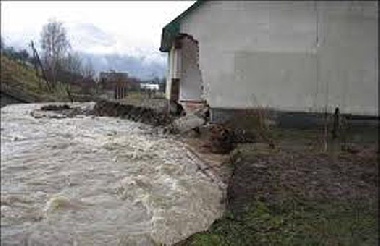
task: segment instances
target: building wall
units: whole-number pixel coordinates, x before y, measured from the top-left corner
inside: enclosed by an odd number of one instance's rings
[[[168,64],[166,80],[165,97],[165,98],[169,100],[170,98],[171,85],[172,73],[173,55],[172,49],[168,52],[167,59],[167,64]]]
[[[336,2],[321,2],[297,1],[291,2],[277,1],[211,1],[205,3],[199,8],[184,18],[181,24],[181,32],[191,35],[199,42],[199,63],[204,89],[204,97],[212,108],[246,108],[262,106],[288,111],[321,112],[327,107],[331,112],[335,107],[340,107],[342,113],[365,115],[378,115],[378,76],[377,72],[378,46],[378,28],[377,2],[344,1]]]
[[[198,59],[198,44],[193,40],[188,37],[184,37],[181,41],[181,52],[180,91],[180,101],[200,101],[202,96],[202,80],[201,73],[199,68]]]
[[[165,95],[166,95],[166,99],[170,100],[173,97],[172,92],[172,80],[175,79],[179,79],[181,76],[181,57],[180,59],[181,53],[181,49],[175,48],[173,44],[173,46],[171,49],[168,54],[168,66],[169,68],[167,78],[167,83]]]

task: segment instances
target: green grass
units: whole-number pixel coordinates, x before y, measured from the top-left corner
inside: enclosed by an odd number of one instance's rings
[[[133,91],[128,93],[126,97],[122,99],[119,99],[118,101],[125,104],[128,104],[141,107],[146,107],[158,109],[166,108],[167,102],[164,96],[161,92],[157,92],[154,97],[152,93],[152,98],[149,98],[147,93],[137,91]]]
[[[238,215],[233,215],[228,213],[221,219],[216,221],[207,232],[197,233],[187,245],[197,246],[218,245],[354,245],[376,245],[378,238],[377,212],[376,201],[368,203],[358,202],[322,201],[317,202],[300,200],[289,200],[281,204],[271,205],[258,200],[247,207],[245,211]]]
[[[29,101],[53,101],[58,96],[51,93],[47,90],[45,82],[36,75],[35,70],[16,61],[14,61],[4,56],[1,56],[1,89],[4,91],[28,100]]]

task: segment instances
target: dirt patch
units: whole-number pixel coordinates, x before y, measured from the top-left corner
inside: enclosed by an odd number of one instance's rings
[[[367,155],[358,154],[352,154],[340,152],[335,154],[317,152],[304,150],[305,151],[289,150],[271,150],[253,145],[241,147],[238,159],[235,164],[234,174],[231,178],[228,192],[229,196],[229,206],[232,211],[240,211],[244,205],[253,198],[262,199],[269,203],[281,203],[290,196],[294,196],[309,200],[357,200],[364,199],[368,200],[377,196],[378,172],[377,152],[365,149]]]
[[[77,106],[65,104],[49,104],[43,106],[39,109],[36,109],[31,112],[31,116],[35,118],[43,118],[43,117],[60,119],[70,117],[74,117],[78,115],[91,115],[92,111],[90,106]]]
[[[170,124],[172,121],[172,117],[168,114],[164,112],[160,112],[152,108],[142,107],[131,105],[118,103],[118,102],[101,101],[96,103],[93,110],[93,114],[97,116],[106,116],[119,117],[138,122],[152,125],[157,126],[164,126]]]
[[[118,117],[130,120],[141,123],[149,124],[155,126],[164,126],[168,125],[172,122],[173,118],[172,116],[164,112],[158,111],[152,108],[147,107],[143,107],[119,103],[120,102],[99,101],[92,107],[83,108],[79,107],[71,106],[67,104],[58,105],[52,104],[43,106],[39,109],[32,112],[32,116],[36,118],[44,117],[57,118],[73,117],[77,115],[90,115],[101,116]]]
[[[203,162],[206,166],[205,168],[212,172],[215,176],[219,178],[222,183],[227,184],[230,177],[232,171],[232,167],[230,164],[230,154],[218,154],[210,152],[210,150],[204,147],[205,145],[205,140],[198,138],[185,138],[181,141],[186,144],[187,148]]]
[[[279,130],[273,135],[276,142],[276,148],[272,148],[267,143],[239,144],[231,154],[231,175],[228,181],[227,196],[227,209],[223,217],[215,221],[208,231],[197,233],[176,245],[360,245],[376,245],[378,238],[377,208],[378,200],[378,159],[377,142],[355,142],[355,151],[338,147],[331,145],[326,152],[321,151],[320,143],[315,140],[319,138],[319,132],[305,132],[296,130],[284,131]]]

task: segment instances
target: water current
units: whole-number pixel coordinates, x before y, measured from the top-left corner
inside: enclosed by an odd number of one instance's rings
[[[196,161],[182,144],[172,138],[154,132],[151,126],[117,118],[79,115],[71,118],[31,117],[31,111],[41,108],[41,104],[21,104],[8,106],[1,108],[1,245],[143,245],[172,244],[198,231],[206,230],[211,223],[220,216],[223,210],[221,189],[197,168]],[[81,107],[93,107],[92,103],[78,104]]]

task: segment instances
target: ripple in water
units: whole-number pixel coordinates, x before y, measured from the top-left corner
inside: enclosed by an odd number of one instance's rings
[[[107,117],[41,118],[34,118],[29,114],[42,106],[35,104],[5,106],[1,110],[1,239],[2,245],[137,245],[172,244],[198,231],[206,230],[215,219],[221,216],[223,209],[221,204],[222,192],[219,187],[197,169],[195,161],[189,157],[185,148],[179,143],[169,138],[162,138],[149,134],[151,127],[130,121]],[[85,107],[94,105],[88,103],[75,105]]]

